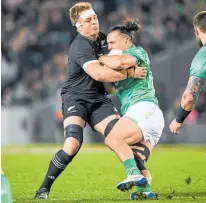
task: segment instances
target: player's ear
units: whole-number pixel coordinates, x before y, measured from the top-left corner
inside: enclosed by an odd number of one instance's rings
[[[195,32],[196,36],[199,36],[200,32],[200,29],[198,27],[194,27]]]
[[[125,43],[126,44],[127,44],[129,40],[126,36]]]
[[[82,30],[82,25],[81,25],[78,27],[78,31],[81,32]]]

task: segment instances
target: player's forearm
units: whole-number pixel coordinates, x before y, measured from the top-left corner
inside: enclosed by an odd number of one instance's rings
[[[182,97],[181,102],[181,106],[184,110],[188,111],[192,111],[192,110],[194,107],[195,102],[194,98],[191,93],[187,92],[185,92]]]
[[[104,55],[99,58],[100,63],[101,63],[113,69],[120,69],[121,62],[120,57],[122,57],[117,55],[113,56],[110,56]]]
[[[102,66],[98,74],[98,76],[97,80],[103,82],[115,82],[126,79],[127,77],[127,72],[126,70],[116,71],[106,66]]]
[[[181,100],[181,104],[182,108],[188,111],[191,111],[194,107],[194,105],[196,101],[197,100],[203,84],[203,79],[195,76],[190,76],[187,86]]]
[[[117,71],[110,68],[109,67],[100,65],[99,62],[94,62],[96,63],[91,63],[87,65],[84,69],[87,73],[87,74],[91,76],[94,80],[104,82],[114,82],[126,79],[127,77],[131,77],[133,76],[129,73],[127,73],[127,70],[121,70]]]
[[[188,83],[188,84],[182,97],[180,107],[179,107],[177,115],[176,120],[178,123],[183,123],[186,118],[190,113],[194,107],[195,101],[196,101],[201,90],[201,87],[203,83],[203,79],[195,76],[190,76]]]
[[[100,57],[99,60],[102,64],[106,65],[111,68],[114,69],[127,69],[135,65],[136,65],[136,59],[134,57],[127,54],[122,54],[124,55],[113,55],[109,56],[105,55]]]

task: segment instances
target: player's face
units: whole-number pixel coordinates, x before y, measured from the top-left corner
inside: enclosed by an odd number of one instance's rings
[[[128,38],[127,38],[122,35],[117,31],[112,31],[114,32],[109,33],[107,37],[108,49],[110,50],[114,49],[118,49],[123,50],[123,51],[127,49]]]
[[[200,35],[200,31],[199,28],[195,27],[194,28],[196,37],[196,41],[199,48],[200,46],[200,49],[203,45],[203,44],[199,36]]]
[[[96,14],[90,16],[85,19],[84,19],[80,17],[79,21],[80,25],[80,28],[79,29],[84,36],[92,37],[93,36],[98,35],[99,31],[99,22]]]

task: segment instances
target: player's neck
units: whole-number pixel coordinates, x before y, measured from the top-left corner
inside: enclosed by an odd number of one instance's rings
[[[98,37],[98,34],[94,34],[96,35],[89,36],[90,39],[94,41],[96,41]]]
[[[133,44],[131,41],[130,44],[129,42],[127,46],[126,46],[124,51],[131,47]]]
[[[98,36],[98,34],[92,35],[85,35],[82,33],[80,33],[82,36],[90,40],[95,41],[97,40]]]
[[[203,45],[205,45],[206,41],[206,36],[204,36],[201,40]]]

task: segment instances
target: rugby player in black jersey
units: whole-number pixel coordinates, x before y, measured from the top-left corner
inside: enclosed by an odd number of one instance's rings
[[[43,199],[48,198],[51,187],[53,183],[56,179],[63,171],[76,155],[81,147],[83,140],[83,130],[87,122],[94,130],[95,130],[105,136],[109,134],[113,127],[120,117],[111,101],[107,96],[102,82],[113,82],[123,80],[129,77],[144,77],[146,73],[140,69],[137,71],[133,68],[119,71],[113,70],[106,66],[102,66],[99,62],[98,59],[100,55],[108,53],[107,47],[106,36],[104,33],[99,32],[99,25],[97,16],[92,8],[90,3],[86,2],[81,2],[74,5],[70,10],[70,19],[73,25],[77,27],[78,34],[71,45],[69,53],[68,66],[68,75],[63,85],[61,93],[62,99],[62,110],[64,118],[63,124],[65,141],[62,149],[61,149],[56,153],[51,161],[45,178],[42,184],[36,193],[34,198]],[[135,179],[135,184],[143,184],[146,180],[142,175],[138,175]],[[132,171],[138,170],[136,164],[134,165],[128,165],[127,168]]]

